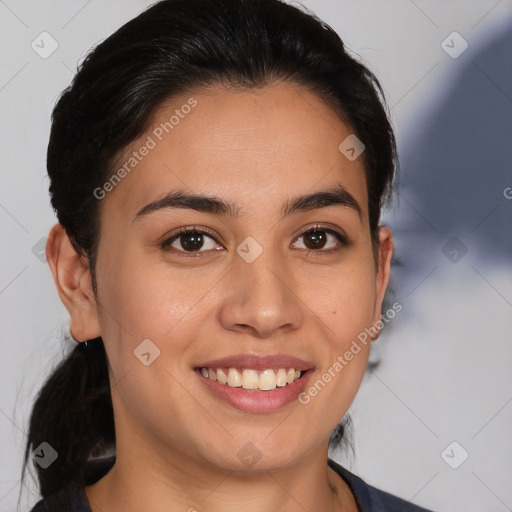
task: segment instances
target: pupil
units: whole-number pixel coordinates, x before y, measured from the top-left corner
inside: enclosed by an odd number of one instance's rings
[[[182,247],[187,250],[191,250],[193,251],[198,249],[202,247],[203,243],[203,238],[200,233],[194,232],[196,233],[190,233],[182,235],[181,240]]]
[[[310,249],[316,249],[325,245],[326,239],[326,234],[322,231],[310,231],[305,238],[304,242],[306,246]]]

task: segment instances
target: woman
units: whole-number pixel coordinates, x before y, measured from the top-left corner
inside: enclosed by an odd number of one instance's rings
[[[395,142],[376,79],[369,70],[349,56],[336,33],[311,14],[276,0],[163,0],[129,22],[91,52],[55,107],[48,155],[51,201],[60,222],[50,232],[46,253],[59,295],[71,315],[70,331],[77,345],[44,385],[32,411],[25,460],[31,455],[36,464],[42,497],[32,510],[109,512],[151,510],[344,511],[425,510],[372,487],[327,457],[329,444],[344,437],[341,421],[355,396],[366,369],[371,341],[382,326],[382,303],[389,279],[393,242],[391,231],[378,222],[395,170]]]

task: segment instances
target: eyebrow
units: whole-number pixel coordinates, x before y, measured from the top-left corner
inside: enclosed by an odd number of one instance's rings
[[[234,218],[239,218],[241,214],[241,208],[237,203],[225,201],[213,196],[199,195],[179,190],[170,193],[161,199],[148,203],[139,210],[133,220],[136,221],[151,213],[165,209],[176,208],[191,209],[201,212]],[[348,208],[354,211],[361,217],[362,211],[360,206],[354,197],[343,186],[339,185],[332,189],[302,195],[286,201],[283,205],[281,211],[282,219],[293,214],[333,206],[340,206]]]

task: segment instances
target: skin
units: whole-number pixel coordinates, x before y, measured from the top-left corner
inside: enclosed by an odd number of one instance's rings
[[[61,298],[71,315],[71,332],[78,341],[102,336],[108,354],[116,430],[117,460],[110,473],[85,490],[93,512],[188,510],[229,511],[357,511],[355,500],[346,483],[327,466],[329,433],[346,413],[359,388],[367,364],[370,342],[306,406],[295,401],[270,414],[239,411],[208,392],[192,369],[199,363],[243,352],[264,355],[282,352],[312,362],[316,370],[309,383],[314,383],[348,348],[357,335],[380,318],[382,301],[389,279],[393,240],[389,228],[380,227],[376,266],[368,222],[367,190],[362,156],[350,162],[337,147],[353,131],[319,98],[298,85],[278,83],[256,91],[234,91],[215,87],[192,95],[199,103],[100,203],[101,232],[96,271],[99,295],[94,296],[86,260],[77,256],[60,224],[51,230],[46,254]],[[133,221],[142,206],[178,189],[238,202],[242,216],[235,218],[178,208],[160,210]],[[281,208],[284,202],[300,195],[331,188],[341,184],[358,202],[362,213],[341,205],[318,208],[281,219]],[[211,229],[216,239],[206,237],[199,257],[187,257],[178,237],[169,249],[157,243],[172,236],[177,228],[195,225]],[[309,255],[302,235],[318,223],[348,236],[349,245],[330,253],[324,251],[340,243],[330,234],[324,247]],[[142,145],[154,128],[171,116],[191,95],[171,100],[159,109],[148,132],[126,149],[126,155]],[[147,337],[160,349],[160,356],[148,367],[134,357],[134,349]],[[249,235],[264,249],[255,262],[247,263],[234,250]],[[262,457],[249,469],[236,453],[250,441]]]

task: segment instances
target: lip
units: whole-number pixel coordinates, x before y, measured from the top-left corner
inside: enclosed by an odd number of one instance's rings
[[[311,376],[315,372],[314,368],[310,368],[297,380],[290,384],[267,391],[245,390],[240,387],[232,387],[226,384],[221,384],[203,376],[197,368],[193,371],[198,377],[206,388],[217,398],[226,402],[235,408],[242,411],[256,413],[271,412],[276,411],[293,402],[298,402],[298,396],[304,389]],[[212,361],[214,363],[223,362],[223,360]],[[229,363],[233,362],[233,358],[229,358]],[[270,359],[275,362],[277,360],[273,357]]]
[[[207,368],[243,368],[259,370],[285,368],[293,368],[297,370],[307,371],[315,368],[313,364],[298,358],[284,354],[278,354],[262,356],[254,354],[239,354],[205,362],[195,366],[196,369],[204,367]]]

